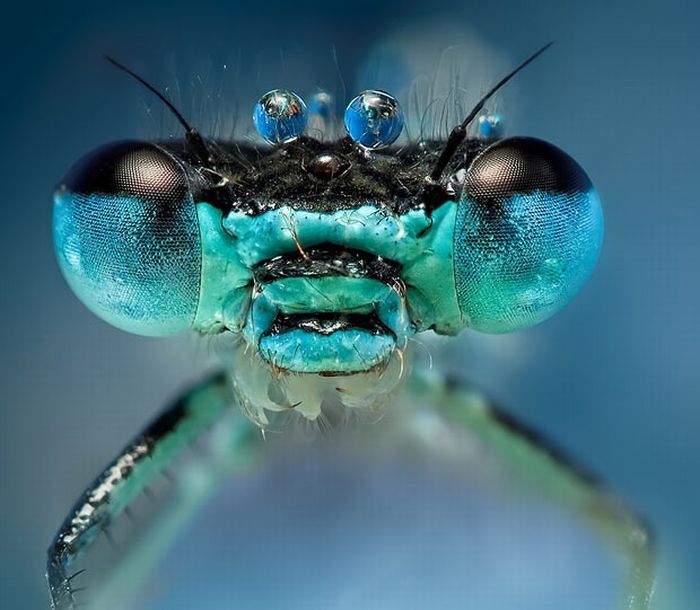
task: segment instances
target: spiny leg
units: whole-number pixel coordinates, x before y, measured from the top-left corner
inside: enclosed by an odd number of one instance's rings
[[[87,489],[69,513],[48,549],[47,576],[52,609],[72,609],[77,607],[75,596],[77,588],[72,582],[82,571],[69,575],[70,566],[95,542],[98,535],[105,530],[113,520],[127,509],[140,493],[147,492],[148,485],[202,433],[218,420],[235,400],[224,375],[217,375],[196,386],[160,415],[126,446],[123,450]]]
[[[480,396],[451,380],[443,385],[414,376],[411,381],[411,387],[418,396],[435,404],[449,417],[450,423],[461,426],[521,477],[532,490],[583,519],[614,552],[624,571],[625,585],[624,597],[620,605],[621,610],[649,610],[654,584],[654,554],[650,531],[641,519],[617,497],[547,443],[536,433],[516,421],[512,417],[490,405]]]

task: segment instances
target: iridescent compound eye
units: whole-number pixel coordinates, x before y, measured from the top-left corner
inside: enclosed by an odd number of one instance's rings
[[[397,100],[386,92],[375,90],[367,90],[352,100],[345,111],[344,123],[348,133],[352,139],[364,148],[375,150],[385,148],[392,144],[401,134],[404,122],[402,111]]]
[[[603,221],[599,197],[589,178],[578,164],[562,150],[541,140],[520,137],[500,140],[483,151],[470,165],[457,213],[454,239],[455,277],[460,308],[467,326],[487,332],[507,332],[531,326],[551,316],[572,298],[592,272],[602,243]]]
[[[195,317],[199,298],[201,251],[197,215],[184,170],[175,158],[158,146],[137,142],[120,142],[105,146],[88,155],[71,170],[55,197],[53,228],[56,254],[62,271],[72,289],[88,308],[114,326],[142,335],[167,335],[189,328]]]
[[[293,92],[281,89],[275,89],[263,95],[256,104],[253,111],[253,122],[258,133],[267,141],[273,144],[280,144],[293,141],[301,135],[306,127],[308,118],[306,106],[302,99]]]

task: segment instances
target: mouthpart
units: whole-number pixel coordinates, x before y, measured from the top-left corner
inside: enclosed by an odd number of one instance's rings
[[[366,253],[332,250],[317,250],[302,256],[287,256],[264,262],[255,271],[255,288],[244,331],[245,338],[275,370],[336,376],[366,372],[382,366],[396,350],[403,350],[413,329],[409,319],[403,286],[394,263]]]

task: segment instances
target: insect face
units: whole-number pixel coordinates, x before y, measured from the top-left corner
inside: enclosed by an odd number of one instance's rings
[[[192,328],[204,334],[235,332],[270,370],[338,377],[383,370],[405,348],[412,333],[429,329],[451,335],[466,327],[489,332],[508,332],[536,324],[555,313],[579,290],[594,266],[602,241],[602,217],[597,193],[582,168],[558,147],[533,138],[497,138],[501,120],[487,115],[488,137],[466,138],[466,121],[445,141],[423,141],[391,146],[401,130],[403,115],[395,99],[381,91],[364,92],[349,104],[345,116],[348,135],[328,140],[302,134],[308,112],[299,95],[275,89],[254,106],[254,123],[269,145],[204,140],[187,125],[187,140],[156,143],[120,142],[93,151],[70,172],[55,196],[54,231],[58,261],[71,287],[88,307],[113,325],[139,334],[164,335]],[[312,118],[317,126],[333,119],[320,113]]]
[[[346,139],[329,145],[307,138],[281,149],[221,148],[216,172],[195,167],[166,145],[125,142],[98,149],[75,167],[56,196],[55,221],[56,248],[66,277],[80,298],[99,315],[119,328],[143,334],[160,335],[192,328],[205,332],[240,331],[262,356],[280,368],[300,372],[352,373],[379,365],[395,349],[402,349],[411,333],[429,328],[451,334],[466,326],[497,333],[526,327],[552,315],[578,290],[593,267],[601,241],[602,221],[597,195],[584,171],[560,149],[533,138],[511,138],[492,142],[471,139],[460,149],[459,162],[451,171],[453,194],[446,189],[438,203],[426,199],[423,179],[438,154],[438,144],[425,144],[368,156]]]

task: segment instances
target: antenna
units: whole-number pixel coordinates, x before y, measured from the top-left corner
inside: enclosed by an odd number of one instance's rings
[[[192,147],[196,156],[200,162],[206,165],[211,164],[211,155],[207,146],[204,140],[197,130],[190,126],[183,116],[169,99],[152,85],[139,75],[124,65],[109,56],[105,55],[105,59],[114,66],[127,74],[136,80],[160,99],[178,120],[185,130],[187,143]]]
[[[438,159],[434,168],[429,177],[429,182],[436,183],[441,177],[448,163],[457,149],[462,143],[466,137],[467,133],[467,127],[482,109],[485,103],[502,87],[514,76],[532,62],[554,43],[550,42],[529,57],[517,67],[497,83],[489,92],[485,94],[463,121],[453,129],[448,138],[444,148]]]

